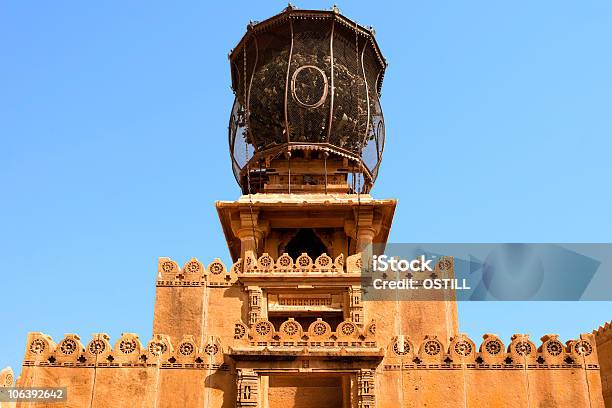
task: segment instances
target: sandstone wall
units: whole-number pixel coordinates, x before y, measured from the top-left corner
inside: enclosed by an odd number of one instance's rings
[[[370,408],[439,406],[460,407],[604,407],[599,362],[604,376],[604,389],[609,399],[610,345],[609,325],[594,334],[585,334],[564,344],[554,335],[545,336],[538,347],[525,335],[514,335],[506,346],[496,335],[486,334],[479,346],[465,335],[457,334],[455,303],[449,300],[360,302],[360,292],[351,286],[350,316],[360,316],[360,325],[349,319],[333,327],[320,319],[303,329],[296,320],[289,319],[276,328],[262,314],[261,292],[255,287],[245,287],[237,280],[242,273],[238,263],[228,270],[218,259],[206,267],[193,258],[181,268],[173,261],[163,257],[159,263],[154,327],[166,333],[156,334],[144,345],[136,334],[124,333],[112,346],[108,334],[98,333],[84,345],[78,335],[68,334],[56,344],[50,337],[41,333],[29,333],[19,386],[68,386],[69,407],[218,407],[255,406],[251,400],[256,395],[262,408],[337,405]],[[272,271],[273,262],[264,258],[249,260],[255,273],[288,273],[279,268],[292,268],[289,273],[325,273],[336,276],[358,270],[357,257],[348,257],[345,270],[341,258],[303,262],[296,267],[280,265]],[[248,383],[252,395],[241,403],[238,389]],[[2,370],[0,376],[8,384],[8,370]],[[336,385],[338,374],[342,376],[341,386]],[[599,360],[596,343],[602,347]]]
[[[376,407],[521,407],[530,406],[553,407],[604,407],[595,339],[593,334],[586,334],[563,345],[554,335],[545,336],[538,348],[524,335],[515,335],[506,347],[495,335],[486,335],[478,348],[472,340],[461,334],[445,342],[436,336],[428,336],[421,342],[414,342],[408,337],[400,337],[389,343],[374,376],[374,389],[368,392],[376,398]],[[175,347],[168,336],[158,334],[144,346],[136,335],[125,333],[112,347],[106,334],[97,334],[84,346],[77,335],[68,335],[57,344],[49,337],[40,333],[30,333],[19,386],[68,386],[69,401],[63,406],[122,407],[232,407],[236,405],[237,380],[235,367],[226,354],[229,349],[216,337],[207,338],[208,343],[201,347],[188,335]],[[333,374],[335,364],[340,372],[354,366],[321,354],[319,362],[309,367],[328,367],[323,371],[313,372],[307,377],[271,377],[267,390],[267,407],[303,407],[306,400],[335,405],[343,400],[342,395],[352,394],[352,407],[359,396]],[[315,357],[316,347],[312,349],[294,362],[290,359],[274,363],[252,360],[251,367],[261,366],[280,374],[302,372],[303,362]]]
[[[609,322],[593,332],[597,346],[598,355],[601,368],[601,377],[604,399],[607,408],[612,408],[612,322]]]

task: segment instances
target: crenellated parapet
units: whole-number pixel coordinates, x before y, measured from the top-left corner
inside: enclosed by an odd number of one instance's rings
[[[28,341],[23,366],[91,368],[95,367],[118,368],[141,367],[215,369],[227,369],[223,359],[224,348],[217,336],[206,336],[204,342],[200,345],[191,335],[184,336],[182,340],[173,345],[168,335],[156,334],[144,345],[137,334],[131,333],[124,333],[112,345],[109,336],[105,333],[95,333],[88,342],[82,342],[79,336],[75,334],[66,334],[64,338],[57,343],[48,335],[37,332],[31,332],[28,336]]]
[[[597,329],[592,332],[595,337],[598,344],[602,344],[607,342],[611,340],[612,338],[612,321],[610,321],[601,326]]]
[[[157,280],[157,286],[229,286],[237,280],[238,262],[231,268],[227,269],[224,263],[218,258],[214,260],[206,266],[195,258],[190,259],[181,268],[177,262],[167,257],[160,257],[158,261]]]
[[[396,336],[387,346],[384,370],[417,369],[446,368],[497,369],[570,369],[574,368],[599,369],[598,360],[593,334],[582,334],[579,339],[567,341],[564,345],[555,334],[541,337],[541,344],[537,347],[526,334],[514,334],[507,345],[495,334],[485,334],[479,346],[465,334],[459,334],[446,341],[435,336],[427,336],[418,342],[406,336]]]
[[[595,340],[600,364],[601,378],[604,399],[607,407],[612,405],[612,322],[607,322],[596,330],[593,331],[593,335]]]

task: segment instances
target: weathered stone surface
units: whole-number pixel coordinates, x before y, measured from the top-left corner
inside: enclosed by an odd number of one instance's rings
[[[136,335],[125,332],[111,349],[107,335],[95,334],[87,346],[67,355],[62,349],[68,339],[77,339],[76,335],[68,335],[58,343],[41,333],[31,333],[18,386],[68,386],[69,406],[115,407],[136,404],[143,407],[166,406],[172,407],[207,406],[216,407],[249,406],[240,395],[251,397],[256,393],[259,406],[335,406],[356,406],[371,399],[378,407],[407,406],[491,407],[555,406],[564,407],[585,406],[604,407],[594,334],[584,334],[578,339],[562,345],[553,334],[544,337],[538,349],[526,335],[514,335],[507,348],[495,335],[486,334],[479,346],[464,334],[447,339],[429,335],[419,341],[407,335],[385,339],[351,323],[342,335],[343,323],[334,331],[322,320],[315,321],[301,337],[276,329],[264,319],[245,334],[223,344],[220,337],[210,336],[199,346],[190,334],[174,345],[166,335],[155,335],[144,347]],[[7,384],[8,369],[1,372]]]
[[[599,359],[601,374],[602,389],[606,407],[612,407],[612,322],[606,322],[604,325],[593,331],[597,348]]]

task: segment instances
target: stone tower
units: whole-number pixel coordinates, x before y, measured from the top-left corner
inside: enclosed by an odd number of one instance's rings
[[[363,301],[362,268],[370,253],[387,242],[397,201],[373,198],[369,193],[377,177],[385,142],[384,121],[379,99],[386,64],[371,30],[343,17],[336,8],[329,11],[299,10],[289,7],[280,14],[248,26],[247,32],[230,55],[232,86],[236,96],[229,123],[229,144],[233,170],[243,195],[236,201],[215,203],[233,263],[230,267],[217,259],[205,265],[193,257],[182,266],[167,257],[158,259],[153,336],[145,345],[135,333],[124,333],[112,346],[108,334],[98,332],[85,344],[77,334],[68,334],[57,343],[44,333],[30,332],[18,386],[67,386],[69,407],[250,407],[254,408],[327,407],[347,408],[436,407],[482,407],[579,406],[603,408],[602,389],[594,334],[585,334],[564,344],[554,335],[546,335],[538,347],[525,335],[515,334],[506,346],[496,335],[486,334],[480,345],[458,331],[456,303],[452,299],[400,301]],[[13,372],[0,371],[0,384],[13,385]]]
[[[218,202],[216,206],[231,255],[238,268],[235,284],[207,289],[160,286],[157,290],[154,333],[168,333],[174,343],[187,334],[202,341],[203,333],[220,333],[222,343],[234,340],[232,330],[222,334],[229,322],[239,322],[235,332],[250,331],[273,343],[307,346],[313,342],[328,344],[315,354],[288,349],[260,351],[257,347],[232,347],[231,355],[240,376],[247,372],[254,378],[263,377],[259,391],[263,401],[275,401],[306,383],[313,396],[333,395],[340,401],[350,401],[348,393],[364,370],[373,370],[383,357],[374,335],[389,338],[403,335],[421,339],[425,334],[448,338],[458,331],[455,302],[376,302],[362,302],[361,279],[357,265],[362,250],[373,243],[385,244],[392,223],[396,200],[377,200],[368,194],[377,176],[385,141],[384,120],[379,98],[386,63],[371,31],[342,16],[338,11],[308,11],[289,8],[279,15],[249,26],[246,34],[230,54],[232,85],[236,96],[230,119],[229,142],[234,173],[244,195],[238,201]],[[320,392],[332,386],[339,392]],[[352,343],[360,345],[355,349],[345,348]]]

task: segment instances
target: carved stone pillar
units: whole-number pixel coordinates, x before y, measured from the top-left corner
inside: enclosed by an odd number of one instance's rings
[[[257,374],[253,370],[237,369],[237,401],[236,406],[237,408],[250,407],[258,407],[259,395],[259,379]]]
[[[372,244],[376,232],[375,228],[371,227],[360,227],[357,231],[357,251],[360,252],[364,250],[367,246]]]
[[[259,219],[259,211],[255,211],[245,210],[240,212],[239,219],[232,222],[232,229],[234,233],[241,241],[241,256],[244,260],[244,255],[246,251],[250,250],[258,256],[263,252],[263,238],[269,233],[269,224],[266,222]]]
[[[262,249],[259,244],[262,240],[265,234],[262,230],[258,228],[248,227],[244,227],[236,230],[236,236],[240,239],[241,243],[241,256],[244,260],[246,251],[251,251],[257,256],[261,255]]]
[[[361,369],[358,375],[358,408],[376,408],[375,387],[375,371],[370,369]]]
[[[253,325],[261,318],[262,302],[263,302],[262,295],[262,291],[260,287],[249,286],[247,289],[249,293],[249,324]]]

